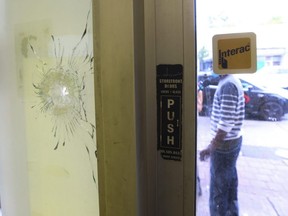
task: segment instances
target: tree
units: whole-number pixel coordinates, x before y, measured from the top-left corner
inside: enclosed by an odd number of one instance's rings
[[[209,56],[209,52],[204,46],[199,50],[198,54],[197,58],[198,56],[199,62],[200,70],[203,70],[204,68],[204,59]]]

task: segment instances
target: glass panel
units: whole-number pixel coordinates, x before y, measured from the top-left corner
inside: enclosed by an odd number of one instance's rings
[[[285,140],[288,129],[288,67],[287,50],[288,34],[287,30],[288,18],[284,0],[264,1],[199,0],[196,4],[198,9],[196,13],[197,19],[198,74],[198,89],[203,95],[202,109],[198,114],[197,138],[199,187],[202,193],[198,193],[197,200],[197,216],[214,215],[286,215],[288,210],[288,200],[286,179],[288,178],[288,148]],[[212,37],[216,34],[254,32],[257,37],[257,72],[253,74],[234,75],[240,82],[244,92],[234,90],[239,94],[244,96],[245,112],[245,118],[242,126],[235,126],[235,122],[240,122],[240,111],[236,112],[232,111],[222,112],[234,106],[229,102],[233,101],[232,96],[236,95],[227,86],[228,78],[221,78],[212,71]],[[223,132],[223,138],[219,133],[211,151],[204,161],[200,161],[199,157],[215,137],[215,132],[207,137],[207,132],[213,130]],[[242,145],[240,145],[237,131],[240,127],[242,131]],[[233,210],[239,208],[239,214],[233,214]],[[233,88],[238,86],[233,82]],[[237,150],[240,146],[239,156]],[[233,137],[231,130],[235,132]],[[220,80],[221,85],[217,86]]]
[[[12,54],[15,68],[6,75],[16,79],[17,88],[16,99],[22,101],[22,105],[18,108],[23,119],[23,127],[18,121],[18,131],[14,131],[16,136],[19,130],[24,131],[23,139],[21,143],[27,153],[27,162],[29,205],[30,203],[30,215],[64,216],[83,215],[91,216],[99,214],[98,197],[97,162],[94,97],[93,53],[92,32],[92,22],[91,1],[87,0],[82,1],[70,0],[47,1],[16,0],[7,2],[7,15],[11,32],[9,43],[9,50]]]

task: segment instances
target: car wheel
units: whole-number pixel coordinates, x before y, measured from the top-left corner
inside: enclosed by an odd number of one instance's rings
[[[281,105],[279,103],[275,102],[266,102],[268,103],[264,103],[260,108],[260,115],[264,120],[271,121],[279,121],[281,118],[283,114],[283,109]]]

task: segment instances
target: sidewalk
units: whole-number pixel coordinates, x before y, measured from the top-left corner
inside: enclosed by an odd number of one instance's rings
[[[243,142],[243,148],[245,151],[249,151],[250,148],[244,148],[253,144],[252,152],[246,152],[242,151],[237,162],[238,175],[239,179],[239,186],[238,190],[239,206],[241,216],[288,216],[288,186],[287,182],[288,178],[288,159],[274,154],[271,155],[262,149],[270,149],[274,150],[272,146],[259,146],[259,142],[249,142],[254,139],[261,139],[261,135],[255,133],[249,134],[246,133],[247,138]],[[199,173],[201,181],[202,192],[202,196],[197,199],[197,216],[209,216],[209,205],[208,201],[209,197],[209,161],[202,162],[198,161]],[[209,119],[200,117],[198,124],[198,150],[203,149],[210,139],[207,135],[207,133],[201,133],[201,131],[209,129]],[[283,141],[283,146],[277,147],[284,149],[285,145],[288,150],[288,145],[286,146],[286,140],[276,136],[277,140],[274,139],[274,143]],[[245,129],[251,132],[250,127],[255,127],[252,121],[247,124]],[[260,128],[262,126],[256,126],[264,138],[265,130]],[[264,124],[264,126],[268,131],[267,124],[274,122],[267,123],[262,122],[255,122],[255,124]],[[287,136],[287,128],[283,128],[286,133],[282,134]],[[283,124],[288,125],[288,121],[280,123]],[[270,126],[275,128],[275,124]],[[265,143],[262,139],[260,143]]]

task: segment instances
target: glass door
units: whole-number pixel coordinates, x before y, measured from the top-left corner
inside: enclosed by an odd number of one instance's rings
[[[92,8],[91,1],[69,1],[65,0],[53,1],[24,1],[14,0],[3,3],[4,10],[1,29],[1,45],[7,49],[1,49],[1,57],[6,60],[5,65],[8,67],[1,66],[1,79],[8,82],[1,82],[5,88],[1,93],[5,104],[11,104],[11,109],[5,111],[9,122],[4,129],[10,128],[4,147],[10,156],[1,160],[5,164],[5,168],[14,172],[6,172],[7,176],[2,177],[3,190],[3,215],[10,215],[42,215],[53,216],[99,215],[96,136],[95,119],[92,27]],[[15,199],[19,199],[19,206],[21,206],[23,196],[27,202],[27,212],[17,213],[18,209],[12,209],[15,204]],[[20,191],[17,197],[16,191]],[[9,98],[4,95],[8,94]]]
[[[286,215],[288,210],[287,205],[288,201],[286,180],[288,176],[288,149],[286,141],[288,126],[288,36],[287,30],[288,18],[284,0],[266,1],[256,1],[201,0],[196,1],[198,65],[197,76],[199,98],[201,98],[198,113],[197,138],[197,147],[198,157],[197,162],[198,174],[197,215],[201,216],[210,215]],[[237,74],[233,75],[235,79],[239,80],[242,88],[245,114],[244,121],[240,120],[239,112],[233,112],[223,113],[223,106],[233,106],[222,101],[231,99],[231,93],[226,92],[226,96],[219,94],[225,92],[222,88],[228,77],[221,77],[213,72],[212,45],[212,37],[217,34],[236,33],[244,32],[255,32],[257,40],[257,71],[253,74]],[[214,139],[220,128],[226,132],[215,141],[218,145],[210,147],[210,155],[202,152]],[[231,113],[238,116],[233,124],[231,117]],[[230,134],[231,130],[239,130],[234,136]],[[198,159],[202,153],[203,160]],[[208,137],[209,131],[214,131]]]

